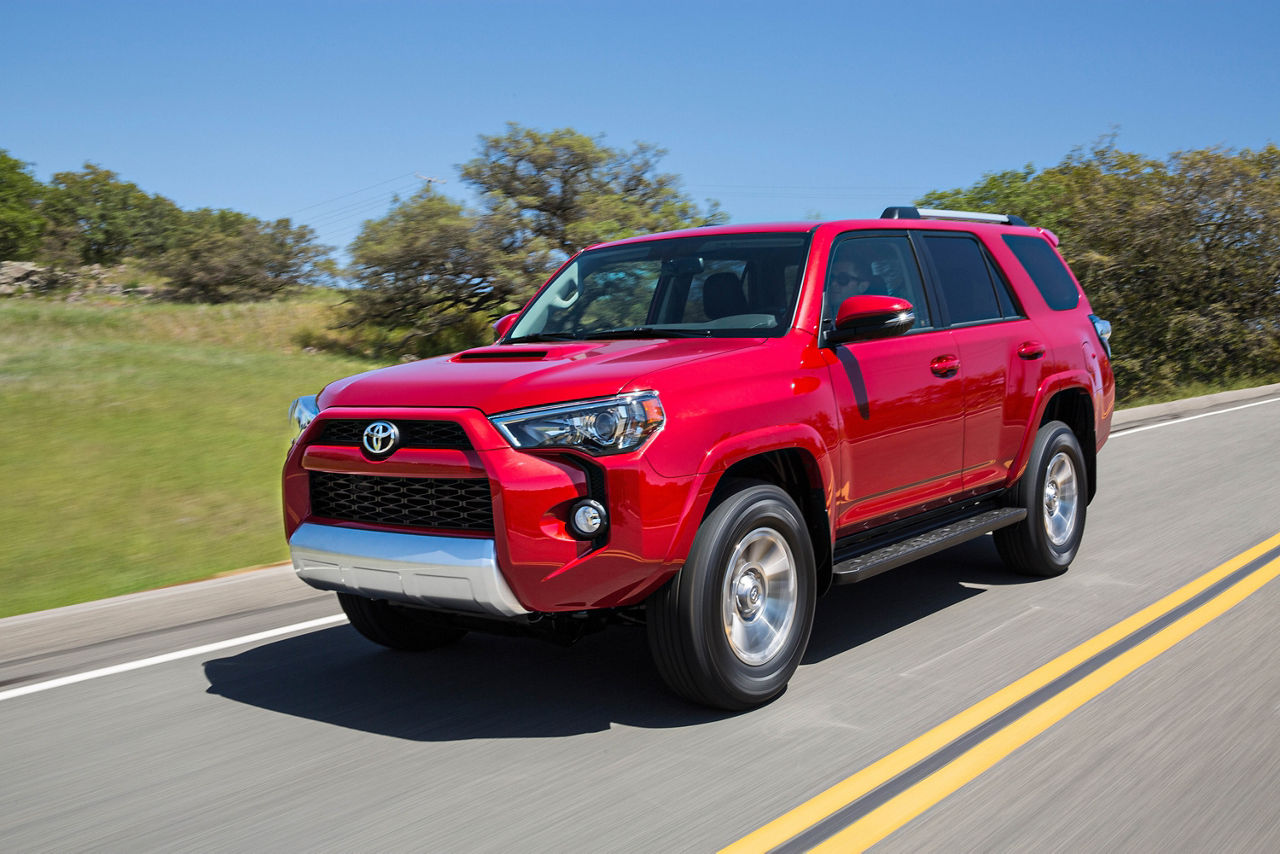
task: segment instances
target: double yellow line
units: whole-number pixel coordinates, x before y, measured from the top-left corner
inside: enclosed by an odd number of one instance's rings
[[[961,787],[1110,686],[1230,609],[1280,574],[1280,537],[1279,533],[1027,675],[724,849],[725,854],[772,851],[850,852],[870,847]]]

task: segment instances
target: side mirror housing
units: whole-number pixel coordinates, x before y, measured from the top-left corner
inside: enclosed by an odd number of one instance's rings
[[[898,297],[865,294],[848,297],[840,306],[833,327],[826,332],[826,343],[831,345],[861,340],[870,340],[891,337],[903,334],[911,328],[915,321],[914,309],[910,302]]]
[[[500,340],[508,333],[518,317],[518,313],[511,313],[500,318],[492,325],[495,332],[495,340]]]

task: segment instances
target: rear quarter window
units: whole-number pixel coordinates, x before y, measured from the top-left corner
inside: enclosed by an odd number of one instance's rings
[[[1051,309],[1060,311],[1074,309],[1079,304],[1079,292],[1069,272],[1061,259],[1045,239],[1038,237],[1014,235],[1004,235],[1003,239],[1033,281]]]

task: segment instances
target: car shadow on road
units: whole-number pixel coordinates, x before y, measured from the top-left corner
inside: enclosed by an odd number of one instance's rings
[[[872,640],[903,628],[929,615],[981,594],[989,587],[1034,583],[1041,580],[1013,574],[1000,560],[990,536],[978,538],[935,555],[859,583],[834,588],[818,601],[814,629],[802,665],[814,664],[844,653]]]
[[[267,644],[204,665],[212,694],[281,713],[408,740],[447,741],[487,738],[549,738],[606,730],[614,723],[650,728],[691,726],[729,715],[692,706],[669,694],[650,662],[643,628],[619,628],[586,637],[570,648],[534,639],[469,634],[452,646],[424,653],[406,653],[383,649],[362,638],[348,624]]]
[[[615,724],[647,728],[689,727],[733,716],[687,704],[667,691],[651,662],[643,628],[617,628],[587,637],[568,649],[534,639],[489,636],[473,633],[450,647],[417,655],[378,648],[344,625],[273,642],[203,664],[211,694],[275,712],[401,739],[432,742],[490,738],[537,738],[562,737],[610,729]],[[1002,569],[990,544],[978,541],[859,584],[835,589],[819,602],[817,621],[803,666],[816,665],[982,592],[961,583],[1006,584],[1022,580]]]

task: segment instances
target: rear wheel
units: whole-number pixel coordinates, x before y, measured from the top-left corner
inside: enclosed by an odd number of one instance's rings
[[[708,515],[699,529],[688,560],[677,575],[649,599],[647,620],[650,645],[656,666],[667,684],[677,693],[694,702],[736,711],[762,704],[780,693],[797,667],[807,645],[813,618],[815,590],[814,555],[804,519],[789,494],[773,484],[746,481]]]
[[[1037,576],[1053,576],[1065,572],[1078,551],[1084,531],[1088,491],[1087,474],[1079,444],[1072,430],[1063,422],[1053,421],[1042,426],[1037,434],[1027,469],[1013,492],[1014,505],[1026,508],[1027,516],[1021,523],[994,532],[994,537],[998,552],[1007,566],[1019,573]]]
[[[390,648],[405,651],[423,651],[450,644],[465,635],[467,631],[449,625],[436,615],[425,611],[397,606],[383,600],[376,600],[345,593],[337,593],[338,599],[352,626],[367,639]]]

